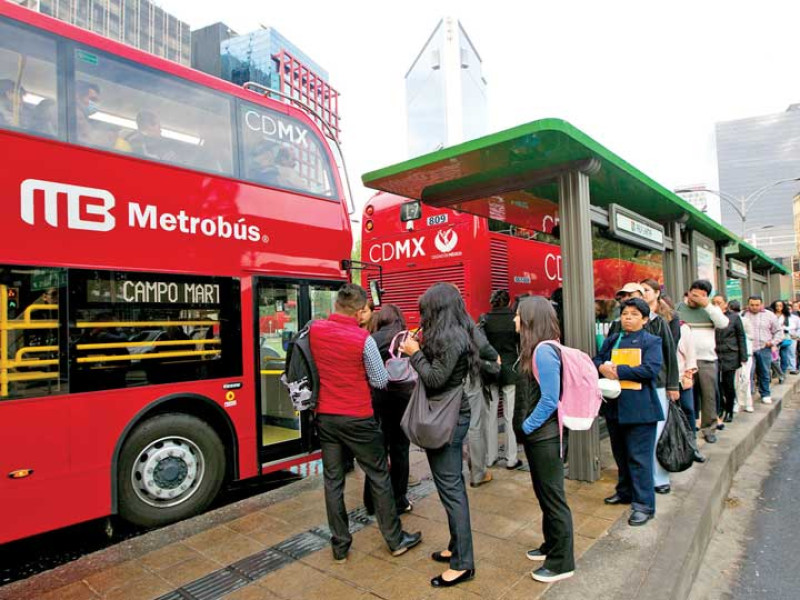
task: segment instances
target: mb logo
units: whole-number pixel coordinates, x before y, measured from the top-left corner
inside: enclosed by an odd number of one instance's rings
[[[453,250],[458,241],[458,235],[452,228],[447,230],[440,230],[437,234],[434,240],[434,244],[439,251],[443,253],[447,253]]]
[[[32,226],[37,221],[37,205],[42,207],[45,222],[52,227],[59,227],[59,205],[66,202],[66,226],[70,229],[104,232],[115,228],[115,219],[110,210],[115,206],[115,198],[111,193],[105,190],[32,179],[27,179],[21,183],[21,219]]]

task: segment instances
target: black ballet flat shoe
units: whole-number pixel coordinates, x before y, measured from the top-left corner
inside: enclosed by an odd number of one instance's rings
[[[452,556],[443,556],[442,551],[436,551],[431,554],[431,559],[437,562],[449,564]]]
[[[474,578],[475,574],[475,569],[468,569],[451,581],[444,580],[441,574],[431,579],[431,585],[434,587],[451,587],[470,580]]]

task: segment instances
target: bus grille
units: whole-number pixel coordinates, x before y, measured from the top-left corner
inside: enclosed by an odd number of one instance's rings
[[[491,287],[493,292],[499,289],[509,290],[508,240],[497,237],[492,237],[490,241],[490,259]]]
[[[465,291],[465,277],[463,264],[457,264],[448,266],[392,272],[384,272],[383,277],[383,289],[382,302],[397,305],[411,322],[416,322],[418,318],[418,302],[421,295],[433,284],[439,282],[447,282],[455,284],[463,295]],[[369,279],[377,279],[371,273]]]

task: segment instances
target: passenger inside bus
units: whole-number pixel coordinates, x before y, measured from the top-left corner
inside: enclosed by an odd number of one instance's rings
[[[279,150],[275,161],[279,175],[278,180],[279,185],[295,189],[305,189],[309,187],[300,176],[297,170],[298,162],[294,150],[284,146]]]
[[[99,123],[90,120],[90,116],[99,111],[100,97],[100,88],[97,84],[79,80],[76,81],[75,104],[76,109],[75,113],[76,133],[80,142],[95,145],[105,145],[101,143],[108,136],[104,136]]]
[[[278,149],[276,143],[268,140],[262,140],[254,148],[252,156],[252,161],[253,165],[250,172],[252,177],[256,180],[267,185],[278,185],[279,171],[276,162],[276,157]]]
[[[45,98],[36,105],[31,116],[31,128],[38,133],[54,137],[58,135],[58,123],[57,104],[55,100],[49,98]]]
[[[120,134],[115,143],[115,149],[136,154],[142,156],[172,162],[179,162],[178,150],[173,143],[162,136],[162,130],[160,118],[156,113],[148,110],[140,110],[136,116],[136,122],[137,130],[127,134]]]
[[[18,86],[10,79],[0,79],[0,126],[12,126],[19,127],[21,123],[22,98],[25,92],[23,88]]]

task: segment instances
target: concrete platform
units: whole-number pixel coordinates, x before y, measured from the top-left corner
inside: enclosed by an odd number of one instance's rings
[[[424,481],[410,490],[415,511],[403,517],[404,529],[423,532],[423,544],[398,558],[392,558],[375,525],[360,507],[363,477],[359,470],[348,476],[346,496],[355,533],[350,559],[346,564],[334,564],[326,539],[327,531],[321,476],[315,476],[120,544],[32,578],[0,588],[0,599],[40,598],[49,600],[144,599],[180,600],[249,599],[348,599],[501,598],[505,600],[544,598],[682,598],[690,587],[734,472],[772,422],[789,387],[775,389],[773,406],[759,405],[755,414],[740,413],[716,445],[703,448],[711,460],[673,478],[673,494],[658,497],[658,517],[642,529],[627,527],[627,507],[606,507],[601,499],[613,493],[617,473],[605,441],[602,478],[594,484],[567,481],[568,499],[574,518],[577,567],[575,578],[549,586],[534,582],[528,574],[535,565],[526,559],[525,551],[541,544],[541,516],[526,470],[509,471],[502,467],[492,469],[495,481],[469,491],[477,571],[475,580],[448,590],[433,590],[428,581],[444,567],[430,560],[430,552],[445,548],[448,537],[446,516],[437,497],[423,452],[412,451],[412,473]]]

